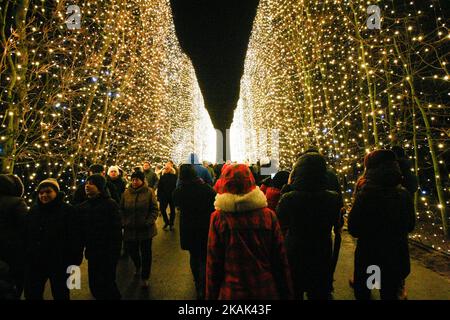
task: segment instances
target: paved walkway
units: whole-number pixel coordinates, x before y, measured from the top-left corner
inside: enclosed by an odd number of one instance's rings
[[[153,263],[149,290],[140,289],[138,279],[134,279],[134,267],[130,259],[120,261],[118,266],[117,279],[118,285],[124,299],[134,300],[138,299],[143,300],[149,299],[156,300],[188,300],[195,299],[195,289],[189,265],[189,253],[180,249],[179,242],[179,232],[177,228],[171,232],[162,230],[162,219],[158,217],[158,235],[154,238],[153,247]],[[450,279],[430,270],[417,261],[412,259],[412,271],[407,280],[408,296],[410,300],[450,300]],[[347,283],[353,271],[353,262],[354,240],[345,232],[335,276],[335,286],[334,299],[339,300],[354,300],[353,292]],[[87,275],[87,265],[84,260],[81,268],[82,274],[82,290],[72,290],[71,298],[75,300],[83,300],[92,299],[88,288]],[[50,290],[46,289],[45,299],[51,299]],[[373,296],[378,300],[378,293]]]

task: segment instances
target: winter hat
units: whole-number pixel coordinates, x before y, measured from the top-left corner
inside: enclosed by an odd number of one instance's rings
[[[58,193],[60,190],[60,188],[58,183],[56,179],[50,178],[48,178],[40,182],[37,188],[38,193],[42,188],[46,187],[50,187]]]
[[[298,190],[302,190],[315,191],[324,189],[326,185],[327,176],[326,175],[327,170],[325,158],[321,154],[317,153],[307,153],[300,157],[295,165],[291,176],[293,187]]]
[[[105,191],[106,187],[106,179],[100,174],[93,174],[86,179],[86,183],[89,182],[90,182],[96,186],[100,192]]]
[[[109,175],[111,171],[117,171],[115,172],[120,173],[119,167],[117,166],[110,166],[107,173]]]
[[[234,164],[232,165],[228,165],[223,171],[221,176],[218,180],[214,188],[216,192],[220,194],[224,193],[239,194],[246,194],[255,189],[256,187],[255,180],[250,170],[247,165],[241,164]]]
[[[146,181],[144,172],[140,171],[136,171],[131,175],[131,179],[132,179],[136,178],[142,180],[140,181],[144,182]]]
[[[20,178],[17,176],[10,174],[0,174],[0,194],[10,196],[20,197],[23,195],[24,191],[24,187],[22,182]]]
[[[380,149],[381,150],[377,150],[373,151],[365,156],[364,161],[364,166],[367,170],[376,168],[384,163],[389,162],[394,162],[396,161],[396,157],[394,152],[390,150]]]

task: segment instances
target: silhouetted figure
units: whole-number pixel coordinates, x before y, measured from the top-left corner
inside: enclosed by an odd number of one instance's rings
[[[209,225],[211,213],[214,211],[214,200],[216,194],[212,187],[199,178],[193,166],[188,164],[183,164],[180,168],[180,185],[173,193],[173,199],[175,206],[180,209],[180,245],[183,250],[188,250],[190,254],[190,266],[194,278],[198,299],[204,299],[205,295],[206,260]]]
[[[120,299],[121,295],[117,287],[116,280],[116,268],[120,254],[122,237],[121,230],[121,219],[119,211],[119,206],[108,194],[106,190],[106,180],[101,174],[95,174],[88,177],[85,186],[86,192],[88,199],[79,206],[79,211],[83,221],[83,237],[85,248],[85,256],[88,261],[89,285],[92,295],[98,300],[113,300]]]
[[[290,267],[291,267],[296,299],[303,300],[305,292],[310,300],[314,299],[325,300],[330,298],[332,289],[333,275],[333,254],[339,254],[333,251],[332,230],[334,229],[335,234],[340,233],[342,225],[341,209],[342,207],[340,198],[337,192],[327,189],[327,169],[324,157],[317,153],[306,153],[297,161],[291,176],[292,182],[291,187],[292,191],[284,194],[280,200],[277,209],[277,214],[283,229],[287,229],[286,243]]]
[[[25,266],[24,258],[25,232],[26,215],[29,210],[23,198],[24,187],[19,177],[12,175],[0,174],[0,258],[5,264],[4,269],[6,281],[14,287],[15,293],[15,297],[18,299],[22,293],[23,289],[24,270]]]
[[[365,182],[357,193],[348,220],[348,229],[351,235],[358,238],[355,254],[354,275],[354,287],[355,297],[360,300],[370,299],[370,291],[367,287],[367,280],[370,275],[367,271],[369,266],[376,266],[380,268],[381,274],[381,300],[394,300],[398,299],[403,288],[404,281],[410,272],[410,263],[408,243],[408,233],[414,229],[415,223],[415,215],[412,197],[408,191],[401,186],[402,175],[394,153],[388,150],[376,150],[367,155],[364,160],[365,172]]]

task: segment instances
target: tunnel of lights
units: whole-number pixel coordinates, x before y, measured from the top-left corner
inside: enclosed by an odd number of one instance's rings
[[[216,161],[216,127],[230,128],[231,159],[241,162],[266,162],[276,156],[280,169],[290,169],[298,154],[310,146],[317,145],[337,172],[344,188],[346,203],[350,204],[354,182],[362,170],[362,158],[373,149],[399,145],[404,148],[420,178],[420,189],[414,198],[419,225],[411,238],[450,254],[448,242],[449,175],[450,99],[448,63],[450,35],[445,17],[447,1],[427,1],[297,0],[260,0],[256,11],[237,84],[222,86],[237,89],[233,99],[205,88],[205,77],[194,66],[195,61],[179,42],[169,0],[21,1],[1,3],[2,30],[0,139],[2,170],[18,174],[25,182],[29,202],[37,181],[46,176],[57,177],[69,189],[74,187],[81,173],[92,163],[117,164],[127,171],[147,159],[156,165],[172,158],[178,165],[194,150],[201,160]],[[68,5],[79,5],[83,21],[80,29],[68,30],[66,23]],[[377,4],[381,10],[381,30],[367,28],[368,4]],[[231,115],[220,116],[221,108],[231,109]],[[221,99],[232,99],[223,106],[219,105]],[[279,134],[274,142],[274,132]]]

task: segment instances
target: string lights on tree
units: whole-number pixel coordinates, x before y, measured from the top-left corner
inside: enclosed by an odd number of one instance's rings
[[[343,181],[347,204],[351,204],[351,196],[355,180],[362,171],[362,161],[365,154],[377,148],[388,148],[393,145],[402,145],[413,164],[414,170],[420,177],[420,189],[415,198],[418,225],[412,237],[448,253],[448,230],[449,187],[448,166],[448,124],[450,120],[448,58],[449,33],[439,1],[384,1],[336,0],[319,1],[261,0],[250,40],[241,87],[241,101],[243,110],[238,110],[237,114],[244,114],[244,136],[256,131],[279,129],[281,168],[291,168],[299,153],[311,146],[317,146],[335,168]],[[258,134],[246,146],[247,157],[261,158],[267,139],[258,139]],[[380,29],[369,28],[369,5],[377,5],[381,13]]]
[[[289,170],[300,152],[311,146],[318,146],[341,177],[346,197],[346,204],[350,204],[354,182],[362,170],[362,160],[365,154],[375,149],[399,145],[405,149],[420,180],[420,189],[414,198],[418,222],[413,238],[449,253],[448,238],[449,179],[448,175],[450,106],[449,99],[448,45],[450,37],[440,1],[286,0],[260,0],[247,53],[239,100],[231,135],[240,141],[232,144],[237,160],[254,162],[267,156],[271,149],[270,131],[278,129],[280,168]],[[79,172],[85,172],[91,163],[117,164],[129,171],[145,159],[157,163],[172,159],[182,162],[190,151],[196,151],[202,159],[213,160],[215,135],[206,112],[192,65],[178,44],[168,0],[105,0],[91,1],[61,0],[19,0],[2,2],[0,33],[3,51],[0,60],[0,151],[2,170],[19,174],[27,187],[27,198],[29,202],[37,181],[45,177],[57,177],[66,190],[75,186]],[[381,13],[381,29],[368,28],[369,5],[378,5]],[[78,6],[81,14],[80,28],[68,28],[68,6]]]
[[[59,179],[63,187],[74,188],[79,176],[91,163],[117,164],[127,171],[147,160],[158,164],[170,159],[176,147],[182,150],[177,161],[185,160],[188,150],[203,153],[204,143],[197,143],[200,149],[194,150],[194,126],[212,129],[211,122],[206,118],[199,124],[198,115],[206,113],[201,96],[195,93],[198,85],[191,62],[182,52],[175,34],[169,1],[150,0],[48,1],[21,1],[2,3],[1,11],[2,25],[1,31],[4,59],[0,60],[1,79],[1,120],[2,171],[19,173],[27,188],[27,197],[30,202],[36,183],[44,177],[52,176]],[[68,28],[68,7],[78,8],[81,16],[79,28]],[[173,134],[176,130],[185,140]]]

